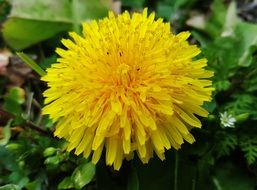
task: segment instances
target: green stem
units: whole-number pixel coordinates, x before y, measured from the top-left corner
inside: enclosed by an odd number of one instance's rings
[[[47,131],[36,125],[32,122],[28,120],[26,121],[25,121],[20,125],[24,128],[28,127],[29,128],[42,134],[46,136],[48,136],[52,138],[54,138],[53,134],[52,133],[52,132]],[[16,117],[12,114],[0,108],[0,112],[1,120],[3,120],[9,122],[10,120],[14,120],[15,118]]]
[[[27,127],[42,134],[43,135],[53,138],[54,138],[53,134],[51,132],[47,131],[36,125],[32,122],[30,121],[26,121],[23,125],[22,123],[22,127],[26,128]]]
[[[46,73],[38,64],[25,54],[22,52],[17,52],[16,54],[30,67],[41,76],[41,77],[45,75]]]
[[[222,186],[221,188],[219,181],[214,177],[211,179],[213,179],[214,185],[215,185],[217,190],[222,190]]]
[[[178,171],[179,157],[178,151],[175,151],[175,158],[174,173],[174,190],[178,190]]]
[[[195,190],[196,188],[196,179],[193,179],[192,182],[192,190]]]
[[[27,106],[26,110],[27,108],[26,114],[26,118],[29,119],[30,117],[31,112],[32,104],[34,93],[32,92],[31,94],[29,91],[27,101]]]

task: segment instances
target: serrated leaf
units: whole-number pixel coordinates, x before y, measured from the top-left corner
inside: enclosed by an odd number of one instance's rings
[[[90,162],[87,162],[83,163],[76,168],[72,174],[71,178],[76,189],[80,189],[86,185],[91,182],[95,175],[95,165]]]
[[[257,106],[256,101],[257,103],[257,98],[254,96],[250,94],[246,94],[243,93],[239,94],[234,94],[232,97],[232,101],[228,103],[227,102],[226,109],[227,109],[231,111],[235,115],[237,115],[245,113],[249,113],[252,118],[252,119],[256,120],[257,118]]]
[[[257,74],[257,68],[253,69],[251,69],[248,74],[247,80],[244,81],[244,88],[247,92],[251,92],[251,93],[255,91],[257,91],[257,77],[256,72]],[[256,57],[256,63],[257,61],[257,55]]]
[[[215,150],[217,153],[217,155],[218,157],[225,156],[229,155],[231,151],[235,149],[238,144],[238,139],[236,135],[235,134],[225,133],[219,133],[219,139],[217,144]]]
[[[219,91],[224,91],[230,88],[231,84],[228,80],[220,80],[214,83],[214,85],[215,89]]]
[[[244,155],[246,159],[248,164],[250,165],[255,163],[257,158],[257,137],[255,136],[249,135],[245,136],[247,135],[243,136],[240,140],[239,145],[241,149],[244,153]]]

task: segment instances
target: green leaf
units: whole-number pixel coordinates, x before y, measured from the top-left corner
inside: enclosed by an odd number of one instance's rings
[[[211,101],[213,102],[205,102],[203,106],[209,113],[213,112],[216,108],[217,106],[217,104],[215,100]]]
[[[164,18],[168,20],[171,20],[171,17],[174,17],[175,13],[174,8],[171,6],[167,4],[161,3],[161,2],[157,4],[157,16],[160,17]]]
[[[206,29],[205,27],[206,32],[210,34],[212,37],[216,37],[220,35],[222,31],[224,26],[225,20],[227,14],[227,10],[222,0],[215,0],[212,5],[211,7],[212,9],[212,13],[209,18],[209,19],[206,24]]]
[[[39,64],[42,69],[46,69],[50,67],[52,65],[50,64],[56,63],[57,59],[57,55],[53,55],[53,56],[46,58],[41,62]]]
[[[58,165],[60,162],[60,156],[59,155],[55,155],[55,156],[48,157],[45,161],[44,163],[48,165],[48,164],[53,165]]]
[[[21,52],[17,52],[17,55],[30,67],[41,76],[44,76],[46,73],[43,69],[28,56],[25,54]]]
[[[6,42],[11,47],[16,50],[21,50],[26,48],[39,42],[47,39],[63,31],[66,31],[70,29],[72,25],[70,24],[59,22],[43,21],[39,21],[14,17],[10,17],[4,25],[3,31],[3,35]]]
[[[171,21],[184,20],[184,14],[182,13],[186,12],[186,10],[191,8],[191,6],[197,1],[195,0],[181,0],[177,1],[156,1],[157,3],[157,10],[156,8],[157,16],[160,17],[161,17]]]
[[[25,93],[24,89],[23,89],[19,87],[14,87],[10,88],[7,94],[4,98],[5,101],[4,102],[3,107],[6,111],[11,113],[15,115],[20,115],[22,113],[22,109],[21,105],[24,103],[25,99]]]
[[[28,0],[24,1],[16,0],[11,0],[12,10],[8,20],[4,25],[3,31],[3,35],[5,40],[10,46],[16,50],[21,50],[35,44],[39,42],[47,39],[63,31],[71,30],[72,27],[76,29],[78,25],[90,18],[100,18],[106,15],[107,11],[106,2],[91,0],[68,0],[56,1],[48,0],[40,1]]]
[[[7,18],[9,11],[10,13],[11,7],[9,3],[8,0],[1,0],[0,3],[0,22],[4,21],[4,19],[6,19],[6,16]]]
[[[257,106],[256,101],[257,103],[257,98],[254,96],[250,94],[241,93],[239,94],[234,94],[232,97],[232,101],[228,103],[227,102],[226,109],[231,111],[234,114],[232,115],[237,115],[247,113],[249,113],[252,118],[252,119],[257,120]]]
[[[127,6],[135,8],[142,8],[145,1],[146,0],[122,0],[122,4],[123,6]]]
[[[237,115],[235,118],[237,123],[243,122],[247,120],[248,120],[250,114],[248,113],[244,113]]]
[[[50,116],[43,116],[42,121],[42,125],[46,127],[44,128],[51,129],[53,127],[53,123],[52,120],[48,117]]]
[[[230,77],[231,77],[236,73],[238,66],[238,60],[239,56],[238,54],[238,50],[233,47],[237,46],[240,42],[238,38],[232,37],[219,37],[212,41],[208,43],[207,43],[203,50],[204,55],[208,59],[209,63],[209,67],[214,71],[213,84],[217,92],[222,91],[228,90],[231,86]]]
[[[227,12],[226,16],[223,30],[221,35],[224,36],[233,36],[235,34],[234,31],[234,30],[236,26],[239,21],[238,17],[237,16],[237,11],[236,2],[234,1],[232,1],[229,6]]]
[[[128,176],[128,181],[127,190],[137,190],[141,189],[139,187],[139,181],[136,169],[132,164],[131,169]]]
[[[10,0],[13,7],[10,17],[20,17],[26,19],[34,19],[40,21],[62,22],[67,23],[72,23],[76,22],[80,23],[85,21],[89,19],[101,18],[106,15],[108,10],[107,8],[108,4],[107,0],[102,1],[88,0],[69,0],[55,1],[49,0],[39,1],[35,2],[34,0],[19,1],[21,0]],[[78,19],[74,21],[74,15],[72,14],[77,14]],[[77,4],[76,8],[74,11],[73,3]]]
[[[0,145],[6,145],[8,143],[11,136],[11,128],[10,130],[11,121],[9,121],[6,126],[2,129],[2,133],[3,137],[4,138],[0,139]]]
[[[215,89],[219,91],[224,91],[229,89],[231,85],[231,83],[227,80],[221,80],[214,83],[214,85]]]
[[[218,141],[215,148],[215,152],[216,152],[218,157],[225,156],[229,155],[232,150],[235,150],[238,144],[238,140],[237,135],[227,132],[229,133],[217,133],[220,134],[216,136],[218,136]]]
[[[18,151],[24,147],[20,144],[16,143],[8,143],[5,147],[10,151]]]
[[[245,23],[247,22],[242,22],[238,24],[235,31],[237,36],[240,38],[240,43],[238,47],[238,52],[240,56],[240,58],[238,64],[240,66],[248,67],[249,66],[253,63],[253,55],[257,50],[257,34],[256,36],[257,31],[257,27],[255,24]]]
[[[17,185],[22,188],[23,187],[29,182],[29,178],[26,176],[25,171],[24,171],[18,170],[20,171],[13,171],[9,176],[9,178],[10,182],[11,182]]]
[[[37,178],[37,179],[33,181],[28,183],[27,185],[26,183],[26,189],[29,190],[41,190],[41,186],[43,179],[39,178]]]
[[[10,89],[8,94],[8,98],[9,98],[15,101],[19,104],[23,104],[25,101],[25,93],[24,89],[18,87],[14,87]]]
[[[80,189],[86,185],[91,182],[95,175],[95,165],[90,162],[86,162],[84,163],[83,163],[76,168],[72,174],[71,178],[73,182],[76,189]]]
[[[250,69],[248,74],[246,75],[246,79],[248,80],[244,80],[244,85],[243,83],[244,89],[248,92],[252,92],[250,93],[257,91],[257,77],[256,72],[257,74],[257,67],[256,69],[254,65],[254,68],[248,68]],[[257,61],[257,56],[256,58],[256,63]]]
[[[66,177],[59,183],[58,188],[59,189],[70,189],[74,188],[74,185],[72,180],[71,177]]]
[[[18,186],[14,184],[8,184],[6,185],[2,186],[1,185],[0,190],[18,190],[22,189]]]
[[[257,53],[257,37],[255,41],[254,39],[254,41],[256,44],[250,46],[243,54],[239,60],[238,65],[240,66],[247,67],[251,65],[251,64],[255,62],[254,61],[252,54],[253,55],[256,51]]]
[[[43,153],[44,157],[48,157],[56,153],[57,149],[56,151],[56,148],[52,147],[49,147],[45,149]]]

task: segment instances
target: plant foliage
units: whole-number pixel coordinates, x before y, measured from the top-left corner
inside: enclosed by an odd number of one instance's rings
[[[0,0],[0,20],[1,24],[0,49],[0,189],[9,190],[70,189],[111,190],[164,190],[168,189],[181,190],[191,189],[226,190],[251,190],[256,189],[257,169],[257,26],[256,1],[190,0],[164,0],[152,1],[144,0],[98,1],[90,0],[36,1]],[[146,6],[151,11],[155,11],[157,16],[172,24],[172,30],[176,32],[187,30],[191,31],[190,43],[196,43],[202,50],[201,56],[208,58],[208,69],[214,71],[213,83],[216,89],[212,102],[203,106],[211,113],[207,119],[200,118],[203,124],[203,128],[193,130],[196,141],[193,145],[185,144],[180,151],[171,150],[167,152],[166,158],[163,162],[154,158],[150,160],[149,164],[143,165],[136,157],[131,161],[125,162],[119,172],[114,171],[111,167],[105,166],[103,156],[98,165],[94,166],[90,161],[65,150],[66,142],[53,136],[54,123],[47,117],[41,115],[41,110],[44,103],[43,91],[47,88],[37,73],[42,73],[56,61],[55,48],[60,46],[60,39],[67,36],[67,32],[74,30],[80,32],[80,22],[95,18],[102,18],[107,15],[107,9],[113,9],[117,12],[125,10],[134,11],[142,10]],[[221,114],[226,112],[237,121],[231,127],[224,127],[221,122]],[[16,50],[25,52],[21,61],[16,54]],[[25,64],[29,59],[32,69]]]

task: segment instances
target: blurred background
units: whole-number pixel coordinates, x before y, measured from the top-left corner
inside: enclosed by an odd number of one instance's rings
[[[103,0],[0,0],[0,151],[0,190],[16,190],[25,189],[32,190],[77,189],[100,190],[199,190],[252,190],[257,189],[257,0],[123,0],[119,1]],[[110,167],[105,166],[104,157],[96,167],[90,161],[75,155],[64,150],[65,142],[53,137],[52,132],[54,126],[49,118],[40,114],[44,99],[41,93],[48,87],[41,81],[39,76],[16,55],[16,51],[23,51],[43,69],[50,67],[56,60],[57,56],[55,52],[56,47],[62,47],[60,40],[68,37],[68,32],[73,31],[81,34],[81,23],[107,16],[109,9],[118,14],[126,10],[130,12],[140,11],[147,6],[150,12],[155,11],[157,18],[162,17],[166,22],[170,22],[174,33],[187,30],[191,32],[190,43],[197,44],[202,50],[202,54],[198,57],[206,57],[208,61],[208,69],[214,71],[215,75],[212,79],[216,90],[213,96],[213,102],[203,105],[210,113],[208,118],[202,119],[203,129],[192,129],[197,142],[192,145],[184,144],[181,150],[177,151],[172,150],[168,151],[164,163],[155,157],[148,164],[144,165],[135,157],[131,162],[125,162],[119,172],[115,171]]]

